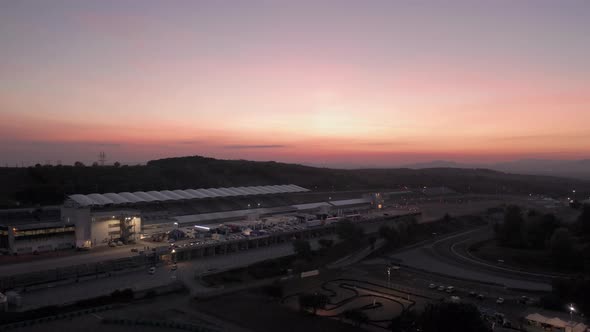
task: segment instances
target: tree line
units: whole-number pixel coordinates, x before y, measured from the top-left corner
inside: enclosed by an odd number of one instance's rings
[[[446,186],[458,192],[481,193],[516,194],[542,193],[548,195],[560,195],[570,191],[574,186],[580,194],[590,193],[590,181],[541,176],[509,174],[482,169],[461,169],[441,168],[416,170],[410,169],[366,169],[352,170],[321,168],[274,162],[258,162],[242,160],[221,160],[196,156],[189,157],[171,158],[151,161],[141,166],[118,165],[99,167],[89,167],[80,162],[73,166],[62,165],[21,168],[0,168],[0,207],[12,207],[17,205],[60,204],[68,194],[79,194],[136,191],[258,185],[286,184],[293,183],[314,190],[323,191],[369,189],[376,190],[426,186],[431,187]]]
[[[565,224],[552,213],[542,214],[532,210],[525,213],[519,206],[513,205],[506,207],[503,220],[494,225],[495,237],[498,244],[503,247],[536,250],[546,250],[550,251],[553,267],[559,271],[585,271],[590,273],[590,205],[585,204],[582,208],[581,213],[574,224]]]

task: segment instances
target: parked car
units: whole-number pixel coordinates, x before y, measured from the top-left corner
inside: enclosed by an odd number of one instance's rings
[[[452,293],[456,290],[455,289],[453,286],[449,286],[446,288],[446,292],[448,293]]]
[[[435,284],[431,283],[428,287],[430,289],[435,289],[437,286]]]
[[[482,300],[486,297],[484,295],[480,293],[480,294],[477,295],[477,299],[480,300]]]
[[[500,297],[496,300],[497,305],[498,304],[503,304],[505,302],[504,298]]]
[[[445,286],[441,285],[436,289],[439,291],[445,291],[446,287],[445,289]]]
[[[148,273],[152,275],[155,274],[156,270],[156,268],[157,267],[153,266],[149,268]]]
[[[478,296],[476,295],[478,294],[474,291],[470,291],[469,294],[469,296],[474,297]]]
[[[172,271],[176,271],[177,269],[177,264],[176,263],[172,265],[171,270]]]

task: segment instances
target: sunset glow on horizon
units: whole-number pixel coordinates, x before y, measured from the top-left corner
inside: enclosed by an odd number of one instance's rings
[[[228,159],[272,160],[332,166],[392,166],[439,159],[483,163],[528,158],[576,159],[590,158],[590,47],[588,41],[590,1],[488,1],[267,1],[2,1],[0,9],[0,164],[14,165],[19,163],[93,161],[101,150],[106,152],[110,161],[139,162],[165,157],[200,155]]]

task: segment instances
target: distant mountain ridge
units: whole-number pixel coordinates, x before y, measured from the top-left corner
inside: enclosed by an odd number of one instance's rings
[[[424,186],[433,187],[445,186],[461,193],[524,194],[537,193],[560,197],[569,193],[574,187],[583,195],[590,195],[590,181],[558,177],[512,174],[486,169],[447,167],[461,165],[444,163],[444,167],[421,169],[396,168],[352,169],[321,168],[269,161],[261,162],[242,160],[223,160],[197,156],[153,160],[140,166],[43,166],[23,168],[0,167],[0,207],[14,207],[18,203],[22,206],[33,206],[37,204],[60,204],[69,194],[107,193],[111,192],[163,190],[285,184],[295,184],[315,191],[324,192],[344,190],[402,190]]]
[[[522,159],[508,162],[482,164],[472,163],[458,163],[453,161],[437,160],[429,162],[418,163],[403,165],[403,167],[414,169],[438,168],[442,167],[457,168],[484,168],[498,171],[521,174],[545,175],[585,179],[590,179],[590,159],[570,160],[531,159]]]

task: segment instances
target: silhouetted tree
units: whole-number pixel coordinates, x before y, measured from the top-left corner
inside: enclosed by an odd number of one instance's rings
[[[85,167],[84,163],[80,162],[81,161],[76,161],[74,164],[75,167]]]
[[[117,161],[113,164],[115,165],[113,166],[117,168],[121,166],[121,163]]]
[[[318,242],[322,249],[327,249],[333,246],[334,241],[329,239],[320,239]]]
[[[337,224],[336,228],[336,232],[341,240],[351,242],[358,243],[364,235],[364,230],[360,227],[356,225],[349,221],[344,221]]]
[[[582,207],[582,211],[579,217],[578,218],[578,224],[582,234],[585,236],[590,236],[590,204],[584,204]]]
[[[280,283],[279,282],[275,282],[270,285],[264,286],[264,290],[268,296],[275,298],[279,299],[283,297],[283,289]]]
[[[396,228],[384,225],[379,228],[379,235],[386,240],[388,245],[392,247],[397,247],[399,246],[401,242],[399,233]]]
[[[452,220],[451,216],[447,213],[446,212],[442,219],[443,222],[447,223],[451,221]]]
[[[489,331],[490,329],[482,318],[480,313],[475,305],[463,303],[454,303],[442,302],[444,303],[429,304],[419,317],[418,322],[423,332],[476,332]]]
[[[418,316],[414,310],[403,310],[401,314],[392,319],[391,323],[389,327],[390,331],[395,332],[411,331],[415,331],[415,327],[417,324]]]
[[[507,207],[505,214],[504,221],[502,225],[497,228],[497,238],[500,244],[500,245],[510,247],[518,248],[524,246],[523,235],[523,229],[524,221],[520,207],[513,205]]]
[[[329,300],[327,295],[319,293],[309,294],[305,293],[298,296],[299,306],[300,310],[305,310],[312,309],[313,314],[316,314],[317,309],[323,309],[328,304]]]
[[[363,311],[359,309],[349,309],[344,312],[343,315],[344,318],[349,320],[353,322],[355,326],[359,327],[360,326],[369,322],[369,318],[367,314]]]
[[[293,242],[293,248],[297,256],[301,258],[309,260],[310,259],[312,255],[312,251],[311,246],[309,242],[304,240],[299,239],[294,241]]]
[[[565,267],[567,268],[572,267],[572,264],[576,257],[574,257],[574,246],[573,248],[574,239],[567,228],[562,227],[556,230],[551,237],[550,242],[550,247],[554,265],[557,267]]]
[[[525,224],[525,239],[528,246],[534,249],[543,249],[548,247],[549,241],[554,231],[559,227],[560,223],[558,219],[552,214],[545,214],[541,216],[537,215],[531,217],[530,216]]]
[[[375,236],[372,236],[368,238],[368,239],[370,246],[370,247],[372,251],[375,247],[375,245],[377,238]]]

